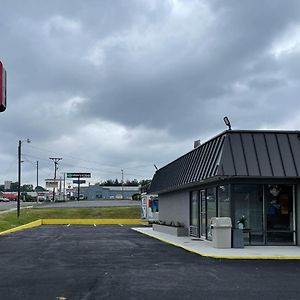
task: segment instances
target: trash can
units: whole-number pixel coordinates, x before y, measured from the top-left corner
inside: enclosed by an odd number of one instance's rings
[[[244,240],[243,229],[232,229],[232,248],[244,248]]]
[[[211,219],[212,239],[212,243],[213,247],[218,248],[231,248],[231,231],[232,225],[231,218],[227,217],[213,217]]]

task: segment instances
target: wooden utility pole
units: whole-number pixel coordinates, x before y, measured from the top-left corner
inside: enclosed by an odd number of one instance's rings
[[[54,163],[54,183],[56,180],[56,176],[58,167],[58,163],[61,159],[62,161],[62,158],[50,157],[49,159],[53,161]],[[55,186],[53,189],[53,197],[52,199],[54,203],[55,200]]]

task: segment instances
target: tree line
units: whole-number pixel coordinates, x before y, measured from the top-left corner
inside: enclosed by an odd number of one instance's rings
[[[143,186],[148,185],[152,182],[151,181],[150,179],[144,179],[139,181],[136,179],[132,179],[134,180],[128,180],[124,181],[123,185],[126,186]],[[122,186],[122,181],[117,180],[119,179],[112,180],[114,179],[110,179],[97,183],[97,185],[104,186]]]
[[[33,188],[35,187],[31,184],[24,184],[23,186],[22,184],[20,188],[21,192],[27,192],[40,191],[44,191],[46,190],[42,187],[40,186]],[[5,185],[0,185],[0,192],[17,192],[18,190],[18,182],[12,182],[9,189],[5,189]]]

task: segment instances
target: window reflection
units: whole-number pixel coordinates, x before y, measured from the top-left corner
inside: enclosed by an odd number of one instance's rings
[[[221,217],[231,217],[230,207],[229,190],[229,186],[227,185],[222,185],[217,188],[218,198],[218,216]]]
[[[191,193],[191,225],[196,226],[198,225],[198,193],[199,192],[195,191]]]
[[[249,244],[251,240],[252,244],[264,244],[263,227],[263,186],[254,184],[240,184],[238,185],[233,185],[233,189],[232,194],[234,201],[234,214],[233,227],[238,228],[238,222],[243,219],[245,220],[244,224],[244,231],[248,234],[245,234],[245,243]]]
[[[216,188],[209,188],[208,190],[207,188],[207,193],[206,197],[207,203],[207,239],[211,240],[212,236],[211,227],[211,218],[216,216]]]

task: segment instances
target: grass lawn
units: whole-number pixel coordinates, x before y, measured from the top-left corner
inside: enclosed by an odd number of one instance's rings
[[[140,219],[140,207],[98,207],[96,208],[48,208],[38,209],[34,208],[30,209],[22,209],[20,213],[20,217],[18,220],[16,216],[16,211],[0,214],[0,231],[2,231],[40,219],[69,219],[67,218],[80,219],[96,218],[103,219]]]

